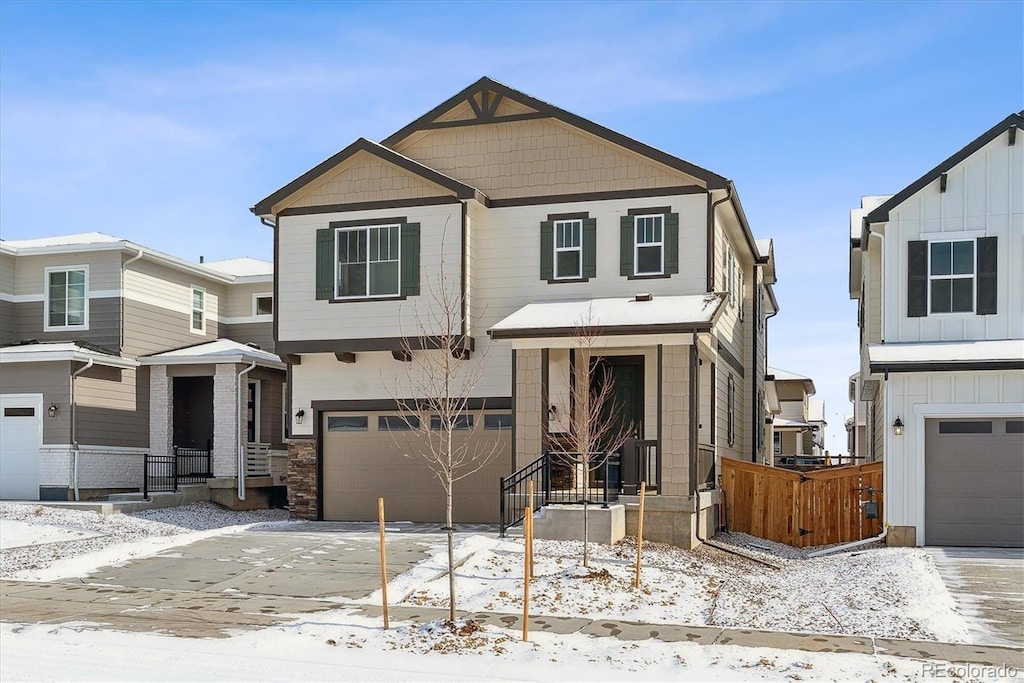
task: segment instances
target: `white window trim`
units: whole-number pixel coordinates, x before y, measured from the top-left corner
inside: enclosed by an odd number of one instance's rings
[[[333,293],[335,300],[392,299],[401,296],[402,284],[401,255],[402,251],[401,224],[379,224],[335,229],[334,238],[333,262],[334,266]],[[398,281],[397,291],[393,294],[369,294],[370,286],[370,243],[369,230],[381,228],[398,228],[398,260]],[[338,293],[338,281],[340,264],[338,254],[338,236],[342,233],[356,232],[362,231],[367,233],[366,287],[366,295],[340,296]],[[375,261],[381,263],[386,261]]]
[[[583,278],[583,243],[584,239],[583,230],[583,220],[579,219],[553,221],[553,269],[554,279],[559,280],[577,280]],[[558,254],[577,251],[578,255],[579,272],[575,275],[566,275],[562,276],[558,274]],[[570,225],[578,228],[580,237],[578,246],[570,247],[558,247],[558,229],[560,225]]]
[[[53,266],[44,268],[44,293],[43,328],[44,332],[73,331],[88,331],[90,327],[90,287],[90,276],[88,263],[79,265]],[[68,272],[78,270],[84,271],[84,285],[85,289],[84,304],[84,323],[80,325],[67,325],[51,326],[49,322],[50,302],[50,274],[56,272]]]
[[[665,233],[666,227],[665,214],[643,214],[634,216],[633,227],[633,275],[639,277],[665,275]],[[646,218],[657,218],[661,220],[661,224],[662,240],[655,242],[645,242],[641,243],[638,241],[637,230],[639,220]],[[660,269],[656,272],[639,272],[639,249],[642,247],[652,247],[657,245],[660,249]]]
[[[207,315],[208,293],[206,288],[191,283],[189,291],[189,305],[188,326],[190,333],[200,335],[206,335],[207,331]],[[195,297],[194,294],[196,290],[202,292],[202,301],[203,299],[201,322],[201,326],[198,330],[194,327],[193,320],[196,310],[194,302]]]
[[[781,456],[782,450],[782,432],[778,431],[773,431],[773,453]]]
[[[273,294],[272,292],[258,292],[252,294],[252,317],[258,320],[271,320],[274,314],[258,314],[257,300],[260,298],[270,298],[274,307],[275,304]]]
[[[978,257],[977,238],[941,238],[927,241],[927,253],[928,257],[927,264],[928,285],[927,290],[927,306],[928,316],[971,316],[975,315],[977,299],[977,289]],[[973,269],[971,274],[954,274],[933,276],[931,269],[932,243],[954,243],[956,242],[967,242],[972,243]],[[972,289],[971,308],[967,311],[932,312],[932,280],[945,280],[950,279],[971,279],[973,283]],[[951,271],[952,269],[952,255],[951,257]]]

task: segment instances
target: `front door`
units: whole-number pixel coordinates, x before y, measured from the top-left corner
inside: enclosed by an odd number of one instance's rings
[[[609,377],[612,383],[612,399],[602,406],[602,420],[612,423],[611,435],[626,432],[630,437],[639,438],[643,435],[643,356],[612,356],[599,358],[594,361],[592,377],[592,391],[598,390]],[[608,478],[609,489],[618,490],[621,483],[621,462],[614,459],[596,473],[599,479]]]

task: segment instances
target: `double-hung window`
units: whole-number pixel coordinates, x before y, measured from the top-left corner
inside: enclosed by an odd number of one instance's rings
[[[400,274],[401,248],[400,225],[384,225],[361,228],[341,229],[336,230],[336,246],[337,260],[335,297],[340,298],[388,297],[400,295],[401,279]]]
[[[634,219],[634,253],[635,275],[660,275],[664,273],[664,215],[636,215]]]
[[[88,307],[87,303],[88,281],[88,269],[85,265],[76,267],[46,268],[46,331],[68,329],[88,329]]]
[[[583,249],[583,220],[577,220],[554,221],[554,279],[578,279],[582,277]]]
[[[205,290],[197,286],[192,286],[191,293],[192,307],[190,325],[190,330],[195,333],[201,334],[205,334]]]
[[[975,264],[975,240],[958,240],[956,241],[937,241],[929,243],[929,281],[930,303],[929,312],[934,313],[974,312]]]

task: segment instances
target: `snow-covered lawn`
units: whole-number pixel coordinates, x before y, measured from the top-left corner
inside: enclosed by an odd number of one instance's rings
[[[911,548],[861,550],[813,559],[774,558],[778,570],[708,546],[691,551],[645,542],[641,586],[633,589],[635,540],[630,539],[613,546],[591,545],[590,568],[582,567],[582,543],[536,540],[534,580],[531,585],[531,614],[619,619],[651,623],[667,623],[960,642],[968,641],[968,628],[927,553]],[[459,609],[520,613],[522,609],[523,541],[475,536],[462,541],[455,555],[468,558],[456,571]],[[388,595],[412,605],[447,606],[447,578],[436,578],[445,565],[445,555],[439,554],[391,582]]]
[[[559,680],[673,679],[678,680],[904,680],[922,678],[924,662],[876,655],[819,653],[790,650],[623,640],[579,634],[532,633],[530,642],[521,642],[518,632],[491,626],[454,633],[439,622],[416,624],[393,621],[391,630],[343,606],[337,609],[305,615],[284,624],[223,639],[196,640],[155,634],[111,632],[84,624],[40,625],[0,624],[0,680],[196,680],[392,680],[396,679]],[[636,545],[593,546],[591,569],[580,567],[580,543],[537,541],[532,613],[667,622],[959,640],[964,628],[928,557],[916,551],[875,549],[814,560],[802,559],[802,553],[772,548],[779,571],[709,547],[692,552],[645,543],[642,588],[629,587]],[[23,578],[80,575],[98,567],[262,522],[282,522],[281,512],[231,513],[210,504],[113,517],[27,505],[0,504],[5,529],[0,575]],[[457,572],[460,610],[521,611],[522,541],[477,535],[461,537],[457,556],[466,559]],[[446,605],[443,545],[437,544],[434,555],[390,583],[391,600],[414,604]],[[57,540],[79,532],[102,534],[77,540]],[[35,545],[18,545],[34,534]]]

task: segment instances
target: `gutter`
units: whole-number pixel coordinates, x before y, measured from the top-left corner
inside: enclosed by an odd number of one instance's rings
[[[74,499],[76,502],[80,500],[79,483],[79,460],[80,452],[76,434],[77,426],[76,416],[77,410],[77,405],[75,399],[75,379],[81,374],[93,367],[94,363],[94,359],[89,359],[86,364],[71,375],[70,390],[71,416],[71,438],[73,454],[73,479]]]
[[[239,439],[238,444],[238,459],[237,492],[239,500],[245,501],[245,476],[246,472],[245,453],[245,442],[243,437],[242,410],[242,389],[241,378],[257,366],[257,362],[253,360],[249,366],[237,374],[236,407],[236,415],[238,419],[238,424],[237,435]]]

